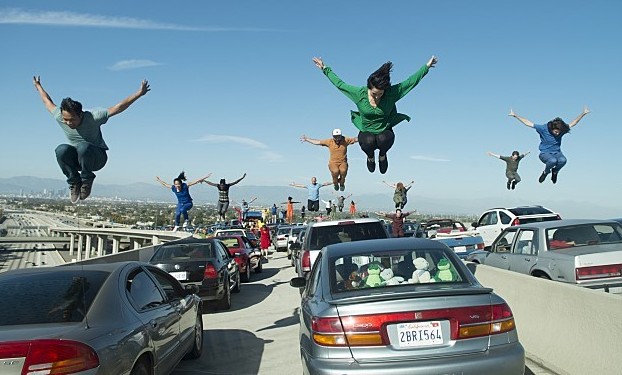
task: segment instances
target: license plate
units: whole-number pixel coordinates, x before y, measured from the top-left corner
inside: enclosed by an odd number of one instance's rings
[[[184,281],[187,280],[187,276],[188,272],[170,272],[170,275],[174,277],[176,279],[180,281]]]
[[[457,253],[466,252],[467,248],[466,246],[456,246],[455,248],[454,246],[454,251]]]
[[[400,323],[397,326],[398,339],[399,347],[425,347],[443,344],[441,325],[440,321],[430,321],[428,322],[422,322]]]

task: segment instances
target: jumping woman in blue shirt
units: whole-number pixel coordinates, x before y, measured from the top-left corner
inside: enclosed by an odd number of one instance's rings
[[[168,184],[156,176],[156,180],[165,187],[172,190],[178,200],[175,216],[175,224],[174,231],[178,230],[182,214],[186,225],[190,224],[189,223],[188,211],[193,207],[192,199],[189,193],[189,187],[198,183],[201,183],[205,180],[210,177],[211,174],[192,182],[184,183],[186,180],[185,172],[183,170],[173,181],[173,185]]]

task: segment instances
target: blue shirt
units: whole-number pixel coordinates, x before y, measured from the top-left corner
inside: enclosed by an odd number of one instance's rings
[[[307,186],[308,192],[308,200],[315,201],[319,201],[319,190],[322,186],[322,185],[317,183],[312,185],[312,183]]]
[[[192,203],[192,199],[189,193],[189,189],[187,184],[186,183],[182,183],[181,190],[179,191],[178,192],[175,186],[176,185],[172,185],[172,190],[176,196],[178,200],[178,205],[184,205],[182,204]]]
[[[554,153],[561,152],[561,143],[563,134],[556,136],[550,133],[547,125],[534,124],[534,128],[540,136],[540,140],[539,151],[542,153]]]
[[[59,106],[52,111],[52,115],[64,132],[68,140],[73,146],[77,146],[78,143],[87,142],[92,144],[105,150],[109,150],[105,142],[104,142],[100,127],[107,122],[109,117],[108,112],[106,109],[92,111],[83,111],[82,119],[80,124],[77,128],[73,129],[64,123],[62,117],[62,112]]]

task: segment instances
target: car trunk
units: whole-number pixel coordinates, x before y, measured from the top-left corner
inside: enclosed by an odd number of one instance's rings
[[[370,319],[380,320],[380,334],[385,342],[381,345],[355,346],[349,338],[350,350],[354,359],[361,363],[368,363],[396,360],[430,359],[471,354],[486,351],[489,347],[489,335],[465,339],[458,339],[459,321],[463,324],[470,319],[474,321],[490,313],[491,299],[490,289],[482,288],[457,288],[450,291],[435,293],[428,289],[427,293],[404,293],[404,299],[397,299],[394,294],[391,299],[365,297],[364,311],[361,310],[361,300],[357,298],[356,304],[343,304],[338,302],[336,307],[345,331],[354,331],[365,334],[365,320],[358,319],[363,315]]]
[[[213,265],[213,261],[209,259],[202,259],[200,260],[187,260],[182,262],[176,261],[172,261],[160,262],[155,265],[165,271],[178,280],[183,283],[192,282],[203,282],[205,270],[207,264],[212,263]]]

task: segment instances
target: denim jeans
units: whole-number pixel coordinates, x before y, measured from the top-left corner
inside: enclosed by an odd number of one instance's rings
[[[180,221],[182,214],[186,223],[187,221],[188,223],[188,211],[193,207],[193,203],[191,202],[187,202],[189,203],[182,204],[178,204],[175,215],[175,225],[178,226],[180,225]]]
[[[555,168],[556,172],[557,172],[566,164],[567,160],[561,151],[560,152],[550,153],[539,153],[539,159],[546,165],[545,170],[545,174],[551,173],[551,169]]]
[[[107,151],[88,142],[80,142],[75,146],[64,144],[59,145],[55,150],[57,161],[62,171],[67,178],[67,182],[71,185],[83,181],[92,181],[95,177],[94,171],[98,171],[104,167],[107,161]]]

